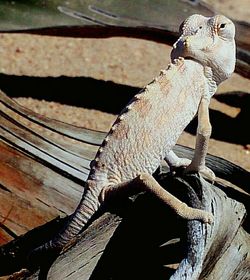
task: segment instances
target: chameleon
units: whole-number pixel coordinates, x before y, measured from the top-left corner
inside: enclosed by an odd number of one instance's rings
[[[148,191],[157,197],[169,206],[181,217],[185,219],[197,219],[209,224],[213,223],[214,218],[212,214],[203,210],[190,207],[162,188],[152,175],[164,159],[171,169],[183,166],[186,172],[197,172],[214,182],[215,176],[212,170],[205,166],[205,162],[211,130],[211,125],[209,119],[209,107],[210,99],[215,93],[219,84],[231,76],[234,70],[235,64],[235,27],[232,21],[223,15],[218,15],[211,17],[206,17],[196,14],[187,18],[180,26],[180,36],[173,46],[171,54],[171,62],[152,82],[147,85],[137,94],[131,100],[118,116],[104,140],[91,164],[91,168],[81,200],[65,227],[51,240],[39,247],[34,251],[49,250],[62,250],[82,231],[87,227],[92,217],[107,200],[117,193],[122,192],[129,194],[142,191]],[[191,161],[184,158],[180,158],[174,153],[173,149],[180,135],[197,113],[198,115],[198,123],[194,156]]]

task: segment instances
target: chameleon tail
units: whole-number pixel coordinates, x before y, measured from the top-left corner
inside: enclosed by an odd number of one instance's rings
[[[89,222],[91,218],[94,214],[100,207],[99,196],[100,190],[96,187],[91,185],[87,185],[81,200],[78,206],[75,211],[70,217],[68,222],[65,226],[54,238],[37,248],[31,253],[33,256],[37,255],[37,256],[45,254],[49,251],[54,252],[60,252],[67,245],[72,243],[72,239],[74,241],[79,233],[84,230],[86,226]]]

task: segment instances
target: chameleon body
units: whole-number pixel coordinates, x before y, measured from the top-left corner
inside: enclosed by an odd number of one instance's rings
[[[82,199],[63,231],[58,234],[55,238],[43,246],[43,248],[61,249],[81,231],[85,228],[91,218],[108,196],[120,190],[125,190],[129,193],[135,190],[146,190],[151,192],[162,200],[173,209],[182,217],[188,219],[199,219],[207,223],[212,223],[213,217],[211,213],[189,207],[162,188],[155,180],[152,175],[164,158],[171,167],[186,166],[186,172],[197,171],[213,180],[214,176],[213,172],[205,166],[205,159],[208,141],[211,133],[211,126],[209,122],[208,107],[211,96],[215,93],[218,84],[230,76],[234,69],[235,60],[234,25],[230,20],[223,16],[217,16],[209,18],[198,15],[192,15],[180,27],[181,36],[175,44],[171,55],[172,63],[138,94],[133,98],[120,114],[109,132],[91,164],[91,170]],[[177,157],[172,150],[182,132],[197,113],[198,111],[198,126],[195,153],[192,161]]]

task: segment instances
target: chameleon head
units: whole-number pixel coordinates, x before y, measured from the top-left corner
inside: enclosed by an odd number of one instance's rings
[[[195,14],[187,18],[180,26],[180,36],[176,43],[173,45],[173,49],[171,55],[172,60],[179,57],[189,58],[197,61],[202,64],[211,68],[213,74],[213,78],[216,82],[218,84],[228,78],[234,71],[236,57],[235,44],[235,27],[232,21],[223,15],[217,15],[213,17],[203,17],[205,16]]]

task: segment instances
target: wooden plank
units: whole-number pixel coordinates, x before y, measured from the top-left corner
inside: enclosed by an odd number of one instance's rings
[[[215,220],[212,225],[205,225],[198,221],[188,221],[188,227],[172,212],[164,205],[149,195],[141,195],[122,213],[123,219],[121,223],[119,218],[113,214],[107,213],[96,221],[80,236],[76,245],[69,250],[60,255],[52,265],[48,272],[47,278],[52,280],[71,279],[69,280],[81,279],[85,280],[92,279],[98,280],[113,279],[135,279],[141,277],[146,279],[150,278],[178,280],[217,279],[226,280],[230,279],[239,280],[247,280],[250,273],[249,263],[249,248],[250,237],[241,226],[246,211],[242,204],[226,196],[224,192],[194,175],[172,178],[162,176],[160,180],[161,184],[177,196],[181,195],[183,199],[189,197],[189,203],[194,207],[202,208],[214,212]],[[46,273],[45,266],[42,265],[40,272],[45,278]],[[28,279],[39,279],[37,273]],[[232,266],[227,264],[233,260]],[[153,208],[149,209],[148,204]]]
[[[47,240],[44,235],[44,229],[39,241],[26,241],[28,247],[19,255],[18,235],[28,232],[26,236],[31,236],[29,230],[42,224],[46,228],[47,222],[59,215],[68,215],[72,213],[81,197],[87,175],[83,170],[85,165],[89,163],[98,147],[95,140],[93,144],[83,143],[84,136],[72,142],[67,141],[67,128],[58,121],[57,125],[60,129],[60,133],[54,130],[52,132],[65,137],[54,137],[45,135],[39,135],[38,128],[32,129],[33,122],[49,131],[50,127],[39,123],[35,114],[35,121],[31,118],[26,118],[22,107],[17,107],[9,101],[9,97],[2,95],[4,101],[0,106],[1,113],[0,120],[1,127],[0,136],[0,238],[3,242],[15,239],[15,253],[20,257],[14,258],[6,248],[11,248],[11,243],[6,247],[2,247],[0,251],[0,263],[12,263],[8,270],[4,265],[5,272],[12,273],[14,268],[19,269],[28,265],[25,253]],[[115,276],[120,275],[107,264],[111,256],[106,251],[114,253],[114,258],[111,263],[116,263],[117,268],[120,272],[125,268],[118,265],[126,261],[118,258],[122,257],[120,252],[114,250],[117,244],[110,248],[110,239],[119,223],[119,217],[107,214],[85,232],[77,248],[69,257],[61,256],[49,272],[50,279],[80,279],[88,279],[93,272],[97,278],[110,277],[110,273]],[[169,229],[165,231],[154,223],[159,219],[175,226],[171,228],[179,233],[178,219],[173,221],[170,213],[156,203],[142,201],[143,210],[139,216],[133,211],[134,223],[124,231],[124,238],[118,237],[119,241],[131,250],[140,243],[141,249],[150,242],[162,244],[151,236],[158,238],[160,233],[161,238],[167,236]],[[224,214],[228,215],[225,235],[228,241],[224,247],[219,258],[224,265],[229,255],[231,258],[237,244],[245,244],[240,256],[234,259],[236,263],[242,262],[243,266],[238,265],[236,270],[240,275],[246,262],[242,256],[248,252],[245,247],[248,242],[248,236],[240,230],[240,226],[243,215],[242,205],[236,201],[234,205],[221,200],[231,201],[225,194],[221,194],[217,189],[209,192],[216,187],[205,186],[203,192],[208,201],[215,201],[216,195],[220,197],[213,207],[217,209],[216,215],[219,219],[219,224],[223,224]],[[231,197],[248,205],[249,197],[247,193],[250,177],[250,173],[243,169],[227,161],[209,155],[206,163],[222,177],[243,188],[229,193]],[[191,230],[201,230],[198,237],[191,233],[190,249],[196,252],[200,251],[196,247],[203,248],[203,256],[207,252],[212,255],[209,238],[220,238],[219,226],[206,230],[210,235],[205,241],[203,236],[204,228],[199,224],[191,225]],[[178,234],[172,234],[170,239],[161,239],[163,246],[168,252],[168,248],[177,252],[177,259],[171,259],[167,264],[167,276],[171,275],[182,258],[184,259],[183,250]],[[152,277],[159,274],[158,270],[150,270],[154,249],[148,256],[144,250],[141,259],[145,277],[151,273]],[[175,150],[179,156],[192,157],[193,151],[185,147],[176,146]],[[123,203],[117,202],[119,207],[113,208],[112,212],[124,215],[129,212]],[[200,273],[201,260],[202,254],[195,256],[192,267]],[[175,183],[170,183],[167,187],[170,191],[183,193],[181,186],[174,188]],[[214,264],[213,270],[208,264],[209,273],[214,276],[218,274],[217,263]],[[79,168],[79,174],[65,172],[65,164],[67,168]],[[93,132],[92,137],[97,136],[98,142],[106,133]],[[185,263],[191,261],[187,259],[182,267],[185,275],[187,267]],[[133,231],[137,225],[142,231],[138,234]],[[145,219],[144,227],[138,222],[142,220],[142,212]],[[234,246],[227,252],[226,245],[230,243]],[[134,254],[133,264],[139,259],[139,255]],[[154,268],[160,260],[154,257]],[[77,152],[81,150],[83,144],[83,153],[77,156]],[[81,158],[87,161],[81,166]],[[137,235],[136,244],[132,241]],[[128,246],[127,239],[131,243],[132,247]],[[3,271],[0,265],[0,276]],[[234,241],[234,236],[240,239]],[[150,209],[145,205],[152,205]],[[231,224],[235,225],[232,231]],[[121,247],[125,252],[127,248]],[[124,273],[128,279],[129,274]],[[159,182],[164,186],[164,181]],[[144,234],[146,239],[141,239]],[[56,226],[54,233],[58,231]],[[161,226],[165,225],[161,221]],[[221,239],[218,244],[222,244]],[[19,264],[14,262],[19,260]],[[207,207],[212,206],[208,203]],[[38,227],[38,236],[40,231]],[[166,276],[164,271],[164,280]],[[213,263],[212,259],[209,263]]]
[[[74,139],[84,142],[89,143],[92,145],[100,145],[105,137],[106,133],[94,131],[94,130],[87,129],[74,126],[55,120],[47,118],[47,117],[40,115],[20,105],[9,98],[0,90],[0,100],[4,105],[8,107],[13,111],[35,123],[39,124],[46,128],[48,128],[52,131],[54,131],[67,136]]]
[[[0,142],[0,220],[1,225],[0,238],[3,242],[11,240],[13,236],[23,234],[31,229],[47,222],[59,215],[63,215],[72,213],[78,202],[84,187],[76,183],[61,174],[54,171],[50,168],[14,149],[2,142]],[[8,234],[8,231],[13,234]]]

